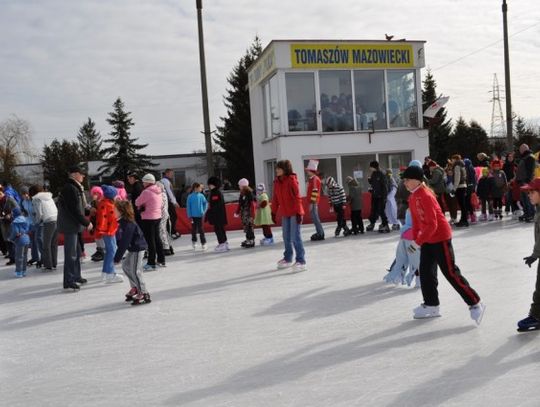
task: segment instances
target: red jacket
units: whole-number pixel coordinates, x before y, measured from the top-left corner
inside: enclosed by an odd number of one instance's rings
[[[317,175],[313,175],[309,180],[308,184],[307,195],[308,198],[310,203],[313,203],[318,204],[320,199],[321,187],[321,181],[320,179]]]
[[[118,228],[118,222],[115,215],[114,210],[114,201],[104,198],[99,202],[96,215],[96,237],[100,238],[104,236],[115,236],[116,232]]]
[[[452,232],[449,224],[440,208],[435,196],[428,188],[421,186],[409,196],[409,206],[412,218],[412,228],[414,241],[420,246],[425,243],[436,243],[452,239]]]
[[[277,177],[274,181],[273,186],[272,208],[271,209],[273,214],[277,213],[279,208],[282,216],[285,217],[289,217],[299,215],[304,215],[304,211],[302,201],[299,190],[299,186],[296,174],[292,174],[288,176]]]

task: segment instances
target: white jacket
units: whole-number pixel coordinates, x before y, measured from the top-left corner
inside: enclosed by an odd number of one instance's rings
[[[37,224],[46,223],[50,222],[57,221],[58,210],[56,205],[50,192],[40,192],[32,198],[34,210],[34,223]]]

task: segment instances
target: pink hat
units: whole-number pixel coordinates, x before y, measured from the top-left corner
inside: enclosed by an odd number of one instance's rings
[[[249,186],[249,181],[245,178],[243,178],[238,181],[238,186],[241,188],[247,186]]]

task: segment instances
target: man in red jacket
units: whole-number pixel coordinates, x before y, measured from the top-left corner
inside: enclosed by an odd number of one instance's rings
[[[307,197],[309,200],[309,208],[312,221],[316,229],[316,233],[311,236],[311,241],[320,241],[325,239],[324,232],[320,219],[318,211],[318,206],[321,194],[321,181],[318,175],[318,168],[319,160],[309,160],[307,167],[305,169],[307,175],[309,179],[307,191]]]
[[[410,166],[404,172],[402,176],[406,187],[411,193],[408,201],[412,219],[413,242],[408,250],[413,252],[421,248],[419,269],[420,273],[421,286],[424,303],[413,310],[415,319],[440,317],[439,308],[437,269],[438,265],[444,276],[469,306],[471,318],[479,325],[482,319],[485,308],[476,291],[470,287],[469,283],[461,273],[459,268],[455,263],[454,253],[451,241],[452,235],[451,228],[442,211],[433,192],[423,184],[424,173],[420,167]]]

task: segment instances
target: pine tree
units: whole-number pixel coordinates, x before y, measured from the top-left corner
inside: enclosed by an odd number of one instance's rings
[[[100,133],[95,129],[95,123],[88,117],[88,121],[84,123],[79,130],[77,137],[79,144],[80,148],[81,160],[85,162],[92,161],[100,160],[103,158],[102,145],[102,141]]]
[[[451,120],[446,120],[447,114],[446,110],[443,106],[432,120],[424,117],[424,128],[429,128],[429,145],[430,157],[438,163],[444,166],[451,153],[448,149],[448,143],[452,129]],[[429,68],[423,83],[422,98],[423,112],[433,103],[437,100],[436,87],[436,82]]]
[[[525,121],[524,118],[519,116],[515,122],[515,139],[514,144],[517,150],[521,144],[527,144],[532,151],[537,151],[540,145],[539,135],[535,133],[531,126],[528,126]]]
[[[62,187],[68,180],[68,171],[70,166],[79,164],[81,160],[81,156],[79,144],[77,142],[73,141],[62,140],[61,142],[54,138],[52,144],[44,146],[40,160],[43,167],[44,175],[44,179],[49,182],[50,190],[55,196],[58,193]]]
[[[105,164],[98,169],[103,173],[109,175],[114,179],[126,180],[128,173],[132,171],[149,172],[157,165],[153,163],[150,156],[138,153],[138,151],[146,148],[149,144],[136,144],[137,138],[131,138],[130,128],[135,124],[130,116],[131,112],[124,111],[124,104],[119,97],[113,104],[114,111],[109,113],[109,117],[107,121],[114,129],[108,134],[112,137],[103,141],[112,144],[103,150]]]
[[[488,154],[491,152],[491,148],[487,134],[487,132],[483,129],[479,123],[473,120],[468,125],[462,117],[459,117],[453,130],[448,143],[450,153],[448,155],[459,154],[463,157],[470,158],[474,162],[478,153],[482,152]]]
[[[218,128],[218,134],[215,138],[216,144],[223,149],[223,156],[227,165],[229,179],[234,182],[245,177],[252,181],[254,180],[253,145],[250,112],[250,107],[247,70],[262,52],[261,40],[257,36],[247,52],[239,61],[228,78],[229,87],[224,102],[227,109],[227,116],[221,118],[223,126]]]

